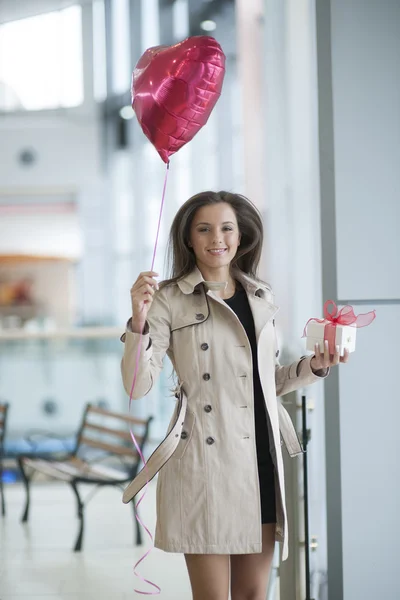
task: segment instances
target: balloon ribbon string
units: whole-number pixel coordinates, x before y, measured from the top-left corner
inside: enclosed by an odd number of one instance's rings
[[[136,519],[146,532],[153,544],[153,536],[149,530],[139,517],[138,509],[147,492],[147,488],[149,483],[149,474],[147,464],[139,445],[130,427],[130,434],[136,449],[144,466],[147,481],[144,487],[144,491],[136,505],[135,510],[135,515]],[[165,197],[169,171],[169,163],[168,161],[164,182],[160,209],[156,237],[151,266],[153,272],[156,255],[158,243],[163,210],[165,202]],[[136,593],[144,595],[159,595],[162,588],[141,576],[136,570],[139,564],[143,562],[154,548],[152,546],[136,563],[133,568],[134,575],[157,590],[155,591],[146,592],[134,589]],[[133,378],[129,400],[129,412],[131,411],[132,399],[137,377],[139,366],[139,362],[143,338],[143,330],[140,334]]]

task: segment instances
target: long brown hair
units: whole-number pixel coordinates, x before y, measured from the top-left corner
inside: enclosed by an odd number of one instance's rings
[[[263,226],[261,216],[258,210],[252,202],[242,195],[222,191],[218,192],[206,191],[193,196],[182,205],[175,216],[171,227],[168,246],[167,259],[169,266],[169,279],[162,282],[161,287],[174,283],[188,275],[196,267],[196,259],[193,249],[188,246],[192,222],[198,209],[204,206],[220,203],[226,203],[230,205],[236,214],[241,241],[237,252],[231,264],[231,269],[239,270],[256,279],[262,250],[263,238]]]

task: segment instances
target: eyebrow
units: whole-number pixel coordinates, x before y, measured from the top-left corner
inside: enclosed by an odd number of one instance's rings
[[[204,222],[200,222],[195,224],[197,225],[195,226],[202,225],[211,225],[210,223]],[[227,221],[222,223],[223,225],[228,224],[236,225],[233,222]]]

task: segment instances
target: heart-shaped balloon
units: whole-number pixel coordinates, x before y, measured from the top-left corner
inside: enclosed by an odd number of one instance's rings
[[[132,105],[144,133],[156,148],[164,162],[169,163],[169,157],[190,141],[207,121],[221,93],[225,70],[225,56],[221,47],[215,39],[209,36],[194,36],[172,46],[159,46],[148,49],[139,60],[133,72],[132,81]]]

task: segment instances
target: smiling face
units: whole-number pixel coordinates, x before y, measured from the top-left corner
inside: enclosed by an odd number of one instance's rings
[[[192,222],[190,232],[190,245],[193,249],[199,269],[213,272],[215,270],[226,270],[235,256],[240,242],[240,234],[235,212],[229,204],[224,202],[203,206],[197,210]]]

